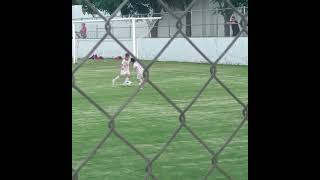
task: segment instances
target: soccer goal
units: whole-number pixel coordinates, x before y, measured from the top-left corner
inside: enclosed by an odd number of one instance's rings
[[[139,58],[139,47],[143,46],[141,39],[151,37],[151,31],[154,26],[156,22],[162,19],[161,17],[131,17],[127,18],[115,18],[111,20],[111,33],[132,52],[135,56]],[[95,43],[100,40],[105,33],[105,21],[102,19],[97,19],[93,20],[72,20],[72,49],[73,47],[72,57],[73,63],[77,63],[78,59],[85,57],[85,53],[90,51]],[[101,44],[97,49],[95,53],[100,55],[104,57],[110,57],[114,56],[121,55],[123,50],[122,48],[116,48],[120,50],[116,50],[112,47],[119,46],[108,36]],[[87,25],[87,38],[82,38],[78,33],[83,23]]]

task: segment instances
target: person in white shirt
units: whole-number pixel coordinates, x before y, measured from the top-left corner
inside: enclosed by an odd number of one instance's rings
[[[131,58],[131,63],[133,64],[133,68],[135,69],[137,75],[137,79],[139,83],[139,87],[140,86],[143,84],[144,80],[143,76],[144,68],[138,63],[140,62],[138,62],[133,58]]]
[[[115,87],[115,84],[118,78],[119,79],[121,77],[125,77],[125,79],[123,83],[123,85],[126,85],[130,80],[130,69],[129,65],[130,63],[129,58],[130,60],[130,56],[127,52],[125,55],[125,58],[122,60],[120,70],[120,74],[113,79],[112,82],[112,87]]]

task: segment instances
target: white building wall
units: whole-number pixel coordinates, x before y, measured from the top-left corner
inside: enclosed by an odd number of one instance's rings
[[[224,36],[224,28],[223,26],[224,20],[222,15],[215,13],[215,6],[208,0],[199,0],[192,9],[192,37],[203,37],[210,36],[208,37],[217,36]],[[176,25],[177,20],[169,14],[165,14],[162,18],[164,18],[159,22],[158,35],[160,37],[171,37],[175,34],[177,30]],[[130,23],[123,22],[115,26],[122,26],[128,28],[117,28],[116,31],[120,37],[128,36],[130,33]],[[73,19],[86,18],[92,18],[92,15],[84,15],[82,12],[81,6],[72,6],[73,15]],[[96,31],[104,32],[104,23],[96,24],[91,23],[87,25],[89,33],[102,34]],[[75,25],[79,29],[81,28],[80,23]],[[182,12],[175,13],[179,16],[182,16]],[[183,24],[185,24],[185,16],[182,20]],[[183,32],[185,32],[185,25],[183,28]],[[145,24],[141,26],[147,26],[145,22]],[[105,16],[109,15],[104,13]],[[181,35],[177,36],[181,38]]]
[[[197,63],[206,63],[207,61],[188,43],[186,39],[182,38],[176,38],[163,53],[158,60],[161,61],[194,62]],[[215,61],[223,52],[231,42],[234,39],[231,37],[210,37],[208,38],[190,38],[193,42],[211,61]],[[221,60],[221,64],[227,64],[248,65],[248,37],[240,37],[227,53]],[[138,41],[138,58],[146,60],[152,60],[156,56],[169,40],[171,38],[145,38]],[[126,52],[123,48],[118,45],[115,41],[109,39],[103,41],[96,51],[97,54],[106,58],[110,58],[115,57],[120,55],[123,56]],[[90,50],[99,41],[96,39],[82,39],[78,41],[77,54],[79,58],[85,57]],[[129,49],[132,53],[132,40],[121,40],[121,43]]]

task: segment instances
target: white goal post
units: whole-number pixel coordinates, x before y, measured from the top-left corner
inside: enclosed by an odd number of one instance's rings
[[[161,20],[163,18],[161,17],[130,17],[128,18],[115,18],[110,20],[113,21],[131,21],[131,28],[132,46],[132,51],[133,55],[137,56],[137,38],[141,38],[136,36],[136,21],[139,20],[145,20],[148,22],[150,21],[154,23],[152,24],[147,26],[152,26],[151,28],[149,27],[149,29],[148,33],[150,33],[150,31],[154,25],[157,20]],[[78,59],[77,55],[78,41],[77,43],[76,30],[75,23],[100,23],[105,21],[102,19],[95,19],[93,20],[72,20],[72,31],[73,57],[73,62],[74,64],[77,63],[77,59]]]

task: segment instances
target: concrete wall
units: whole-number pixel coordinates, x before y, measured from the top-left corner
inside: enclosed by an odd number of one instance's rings
[[[188,62],[205,63],[207,62],[191,45],[186,39],[182,38],[176,38],[162,54],[159,58],[159,61],[169,61]],[[221,54],[231,42],[234,39],[231,37],[212,37],[210,38],[190,38],[194,43],[211,61],[215,61]],[[248,37],[240,37],[220,62],[223,64],[227,64],[248,65]],[[153,59],[156,56],[169,40],[169,38],[145,38],[141,39],[137,42],[138,52],[138,57],[142,59],[149,60]],[[119,45],[112,40],[107,39],[100,45],[96,51],[97,54],[106,57],[113,57],[121,55],[123,56],[125,52]],[[84,57],[90,50],[98,41],[94,39],[79,39],[78,42],[77,54],[79,58]],[[132,42],[129,38],[125,40],[120,40],[132,53]]]

